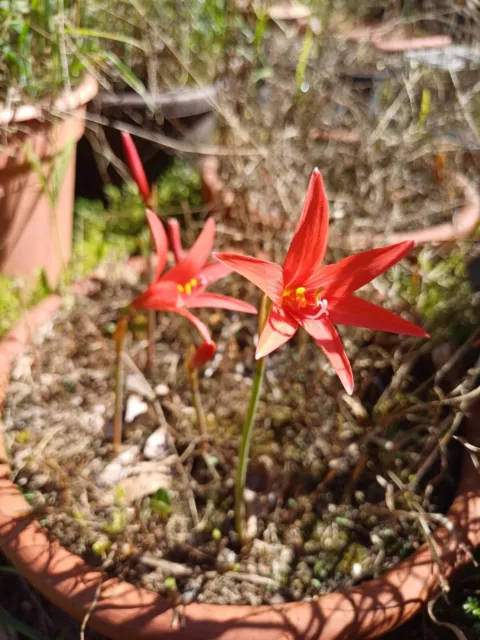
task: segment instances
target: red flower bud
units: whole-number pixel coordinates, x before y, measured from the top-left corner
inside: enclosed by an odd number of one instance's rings
[[[175,218],[170,218],[167,223],[171,248],[174,254],[175,260],[177,263],[180,262],[184,255],[181,239],[179,221]]]
[[[214,342],[202,342],[196,350],[190,361],[189,365],[191,369],[196,369],[202,366],[212,359],[216,352],[216,346]]]
[[[146,177],[145,172],[136,147],[130,134],[127,132],[122,131],[121,134],[126,160],[132,177],[135,182],[144,201],[147,206],[149,205],[150,195],[150,188]]]

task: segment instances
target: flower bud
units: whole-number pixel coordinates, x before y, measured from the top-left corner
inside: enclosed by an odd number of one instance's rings
[[[147,206],[149,205],[151,195],[150,190],[143,166],[136,147],[130,134],[127,132],[122,131],[121,134],[126,160],[132,177],[135,182],[144,201]]]

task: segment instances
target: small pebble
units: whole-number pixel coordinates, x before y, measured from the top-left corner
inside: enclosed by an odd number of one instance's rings
[[[154,389],[156,396],[161,397],[168,395],[170,391],[169,387],[166,384],[160,383]]]

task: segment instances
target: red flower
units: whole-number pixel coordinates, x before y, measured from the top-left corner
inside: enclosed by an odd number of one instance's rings
[[[137,186],[146,206],[149,206],[150,196],[150,189],[144,170],[143,166],[132,138],[129,133],[122,131],[121,134],[122,141],[127,162],[131,175]]]
[[[231,273],[231,269],[218,262],[206,262],[212,250],[215,232],[215,222],[213,218],[209,218],[196,242],[180,261],[162,276],[168,252],[168,241],[163,225],[157,216],[147,209],[147,215],[155,246],[158,260],[154,278],[147,290],[132,301],[132,307],[139,309],[150,309],[174,312],[187,318],[197,329],[208,344],[212,343],[207,326],[188,310],[194,308],[218,308],[249,313],[257,313],[256,308],[245,302],[232,297],[214,293],[206,292],[206,287]]]
[[[272,301],[272,307],[265,327],[260,337],[256,352],[256,359],[266,356],[292,338],[299,324],[310,334],[322,349],[337,373],[347,393],[353,394],[353,377],[350,364],[334,325],[341,324],[416,336],[429,337],[423,329],[380,307],[351,294],[378,276],[409,253],[414,246],[414,242],[404,242],[350,256],[333,265],[322,266],[322,262],[326,251],[328,235],[328,204],[320,172],[316,168],[311,178],[301,216],[286,257],[283,267],[270,262],[240,255],[223,253],[213,254],[219,261],[248,279],[261,289]]]

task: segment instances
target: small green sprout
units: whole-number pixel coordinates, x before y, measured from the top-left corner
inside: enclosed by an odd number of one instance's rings
[[[171,512],[171,502],[169,494],[166,489],[161,488],[157,490],[150,500],[150,506],[151,510],[159,514],[163,520],[167,520]]]

